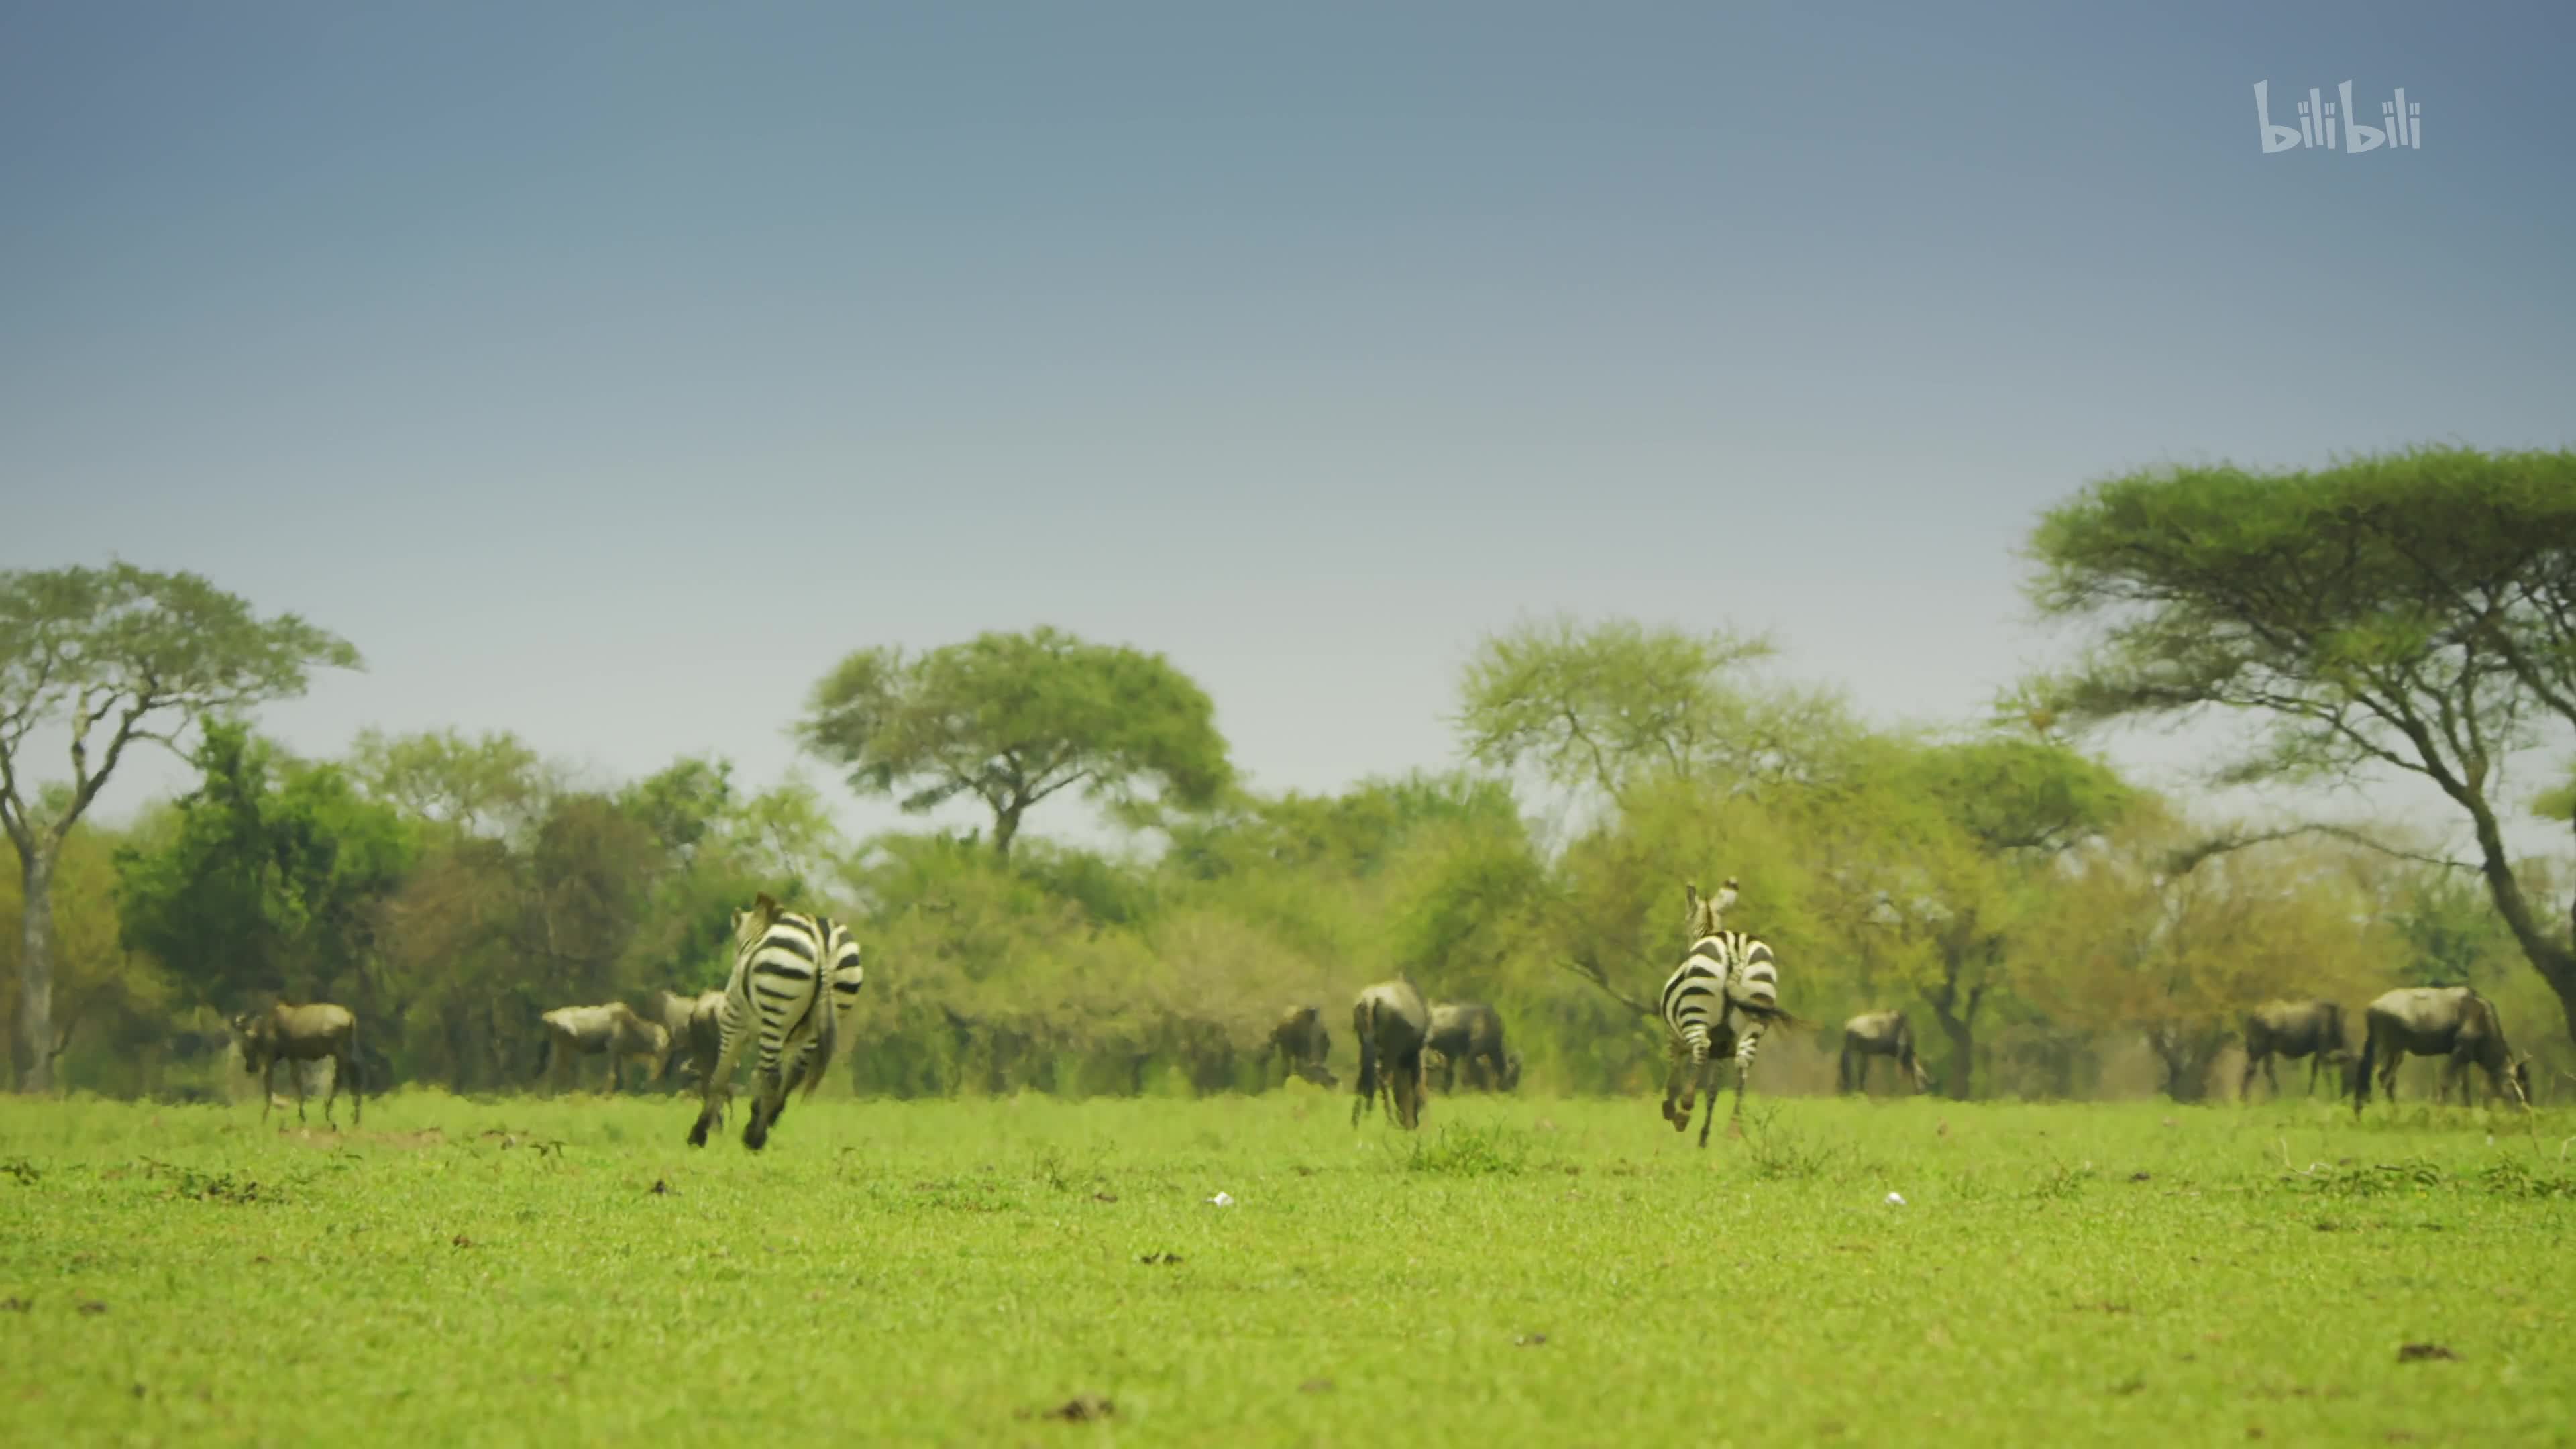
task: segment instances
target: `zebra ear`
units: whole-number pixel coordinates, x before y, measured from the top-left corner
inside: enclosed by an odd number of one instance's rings
[[[767,920],[773,920],[783,911],[780,903],[766,891],[757,895],[755,905],[755,913]]]

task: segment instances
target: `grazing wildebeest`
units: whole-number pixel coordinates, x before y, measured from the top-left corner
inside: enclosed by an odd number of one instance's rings
[[[1329,1069],[1330,1037],[1319,1006],[1308,1004],[1289,1008],[1277,1022],[1269,1038],[1269,1044],[1276,1053],[1287,1076],[1301,1076],[1325,1088],[1336,1088],[1339,1080]]]
[[[700,999],[696,996],[675,994],[667,990],[657,989],[648,995],[642,1014],[646,1020],[660,1024],[667,1034],[668,1045],[659,1070],[653,1074],[653,1080],[660,1082],[668,1081],[681,1061],[689,1056],[688,1032],[690,1019]]]
[[[1728,1136],[1741,1136],[1742,1094],[1762,1033],[1774,1022],[1795,1027],[1799,1020],[1779,1007],[1776,958],[1770,945],[1747,932],[1722,929],[1720,916],[1737,898],[1736,882],[1730,877],[1717,897],[1702,897],[1694,884],[1686,885],[1686,929],[1693,938],[1688,952],[1664,985],[1660,1003],[1673,1059],[1661,1112],[1677,1131],[1685,1131],[1700,1092],[1707,1092],[1709,1105],[1698,1142],[1705,1147],[1717,1097],[1714,1073],[1731,1054],[1736,1066],[1735,1099]]]
[[[1866,1077],[1873,1057],[1891,1057],[1904,1080],[1909,1080],[1917,1091],[1930,1090],[1930,1079],[1918,1060],[1909,1018],[1900,1010],[1885,1010],[1852,1016],[1846,1023],[1839,1069],[1839,1089],[1844,1093],[1866,1090]]]
[[[619,1090],[622,1065],[635,1057],[666,1068],[670,1042],[669,1032],[662,1024],[647,1019],[621,1001],[602,1005],[558,1008],[544,1013],[540,1020],[545,1034],[537,1062],[537,1075],[545,1076],[551,1061],[558,1086],[571,1081],[575,1055],[608,1055],[611,1095]]]
[[[231,1019],[232,1030],[239,1036],[245,1073],[262,1077],[264,1122],[273,1105],[273,1071],[278,1062],[300,1063],[328,1059],[333,1062],[333,1081],[325,1103],[326,1123],[332,1124],[332,1106],[344,1081],[353,1097],[353,1126],[362,1120],[363,1103],[356,1039],[356,1017],[346,1008],[329,1003],[295,1004],[281,999],[264,1013],[245,1012]],[[301,1070],[289,1069],[296,1082],[298,1118],[305,1121],[305,1091]]]
[[[1363,990],[1355,1000],[1353,1021],[1359,1049],[1359,1068],[1352,1122],[1355,1128],[1370,1101],[1383,1095],[1393,1118],[1406,1130],[1414,1130],[1420,1122],[1425,1073],[1424,1054],[1431,1012],[1418,989],[1408,979],[1382,982]]]
[[[2264,1002],[2247,1013],[2242,1023],[2246,1062],[2240,1083],[2240,1101],[2247,1096],[2259,1068],[2277,1096],[2280,1090],[2273,1058],[2307,1058],[2311,1061],[2310,1093],[2326,1066],[2347,1064],[2350,1059],[2344,1016],[2340,1003],[2323,999],[2297,1000],[2283,999]]]
[[[2374,1064],[2378,1065],[2381,1091],[2392,1103],[2395,1075],[2405,1055],[2446,1056],[2437,1084],[2437,1103],[2445,1098],[2450,1081],[2474,1064],[2486,1073],[2492,1097],[2510,1093],[2528,1111],[2530,1083],[2527,1061],[2512,1054],[2494,1005],[2467,986],[2437,988],[2402,988],[2382,994],[2366,1008],[2364,1042],[2355,1072],[2355,1112],[2357,1117],[2368,1100]]]
[[[689,1078],[701,1080],[714,1069],[721,1046],[721,1012],[724,999],[723,990],[712,990],[693,997],[673,997],[664,1012],[677,1017],[678,1025],[672,1027],[672,1047],[661,1076],[667,1080],[681,1062],[687,1063]]]
[[[1453,1090],[1459,1066],[1464,1063],[1470,1089],[1509,1091],[1517,1079],[1516,1059],[1506,1049],[1502,1019],[1492,1006],[1479,1002],[1438,1003],[1432,1007],[1426,1051],[1436,1056],[1440,1090],[1445,1094]]]

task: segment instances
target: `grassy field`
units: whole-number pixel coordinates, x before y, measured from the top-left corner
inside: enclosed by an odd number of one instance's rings
[[[370,1103],[362,1132],[260,1124],[257,1108],[0,1101],[0,1417],[17,1443],[637,1443],[776,1431],[824,1442],[1229,1444],[2048,1443],[2576,1443],[2569,1295],[2576,1270],[2576,1120],[2406,1106],[2361,1126],[2326,1100],[2219,1109],[1754,1099],[1748,1138],[1696,1150],[1639,1101],[1437,1099],[1419,1136],[1348,1122],[1348,1097],[1300,1085],[1264,1097],[1187,1101],[799,1102],[765,1154],[681,1145],[691,1110],[673,1098],[472,1101],[412,1092]]]

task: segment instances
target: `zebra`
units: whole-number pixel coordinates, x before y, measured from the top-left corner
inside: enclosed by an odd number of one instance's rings
[[[831,1028],[829,1039],[819,1049],[814,1038],[808,1038],[789,1065],[779,1106],[770,1119],[772,1127],[784,1109],[786,1096],[804,1085],[809,1096],[833,1054],[852,1039],[850,1023],[865,982],[858,945],[843,936],[826,981],[831,994]]]
[[[1694,941],[1662,989],[1661,1008],[1673,1060],[1661,1113],[1677,1132],[1685,1131],[1701,1091],[1708,1091],[1709,1111],[1702,1124],[1699,1145],[1705,1148],[1716,1102],[1715,1075],[1718,1062],[1731,1052],[1736,1065],[1735,1101],[1728,1136],[1739,1137],[1745,1079],[1767,1024],[1795,1020],[1779,1009],[1776,961],[1771,946],[1748,933],[1723,929],[1722,914],[1737,899],[1737,882],[1730,877],[1715,898],[1703,897],[1694,884],[1686,884],[1687,928]]]
[[[838,1021],[854,1003],[862,980],[859,946],[838,923],[824,917],[787,911],[764,891],[750,910],[733,913],[736,955],[724,994],[717,1060],[701,1085],[703,1107],[687,1138],[690,1146],[703,1146],[710,1127],[721,1119],[736,1061],[756,1022],[759,1044],[755,1102],[741,1140],[751,1150],[761,1150],[792,1086],[801,1085],[809,1097],[829,1064],[836,1042]],[[832,999],[825,1001],[826,977]]]

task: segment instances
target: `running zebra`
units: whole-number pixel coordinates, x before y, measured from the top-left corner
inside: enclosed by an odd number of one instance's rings
[[[752,1150],[761,1150],[792,1086],[801,1084],[808,1095],[818,1085],[835,1049],[838,1021],[855,1001],[861,982],[860,949],[842,926],[825,917],[785,911],[775,899],[762,892],[752,909],[733,915],[737,955],[725,990],[717,1062],[702,1084],[702,1110],[687,1139],[692,1146],[703,1146],[710,1127],[721,1119],[736,1062],[755,1021],[759,1040],[755,1101],[741,1140]],[[824,1000],[826,975],[833,1000]]]
[[[833,1054],[854,1042],[850,1024],[864,984],[859,945],[841,933],[827,980],[831,996],[831,1030],[828,1038],[819,1048],[812,1037],[801,1046],[788,1068],[779,1106],[770,1119],[772,1128],[783,1111],[786,1097],[803,1085],[809,1097]]]
[[[1663,988],[1661,1005],[1673,1062],[1661,1111],[1677,1132],[1686,1130],[1701,1091],[1708,1092],[1708,1112],[1702,1123],[1699,1145],[1705,1148],[1717,1098],[1715,1076],[1718,1065],[1731,1052],[1736,1065],[1735,1101],[1728,1136],[1739,1136],[1745,1079],[1767,1024],[1787,1017],[1778,1007],[1776,962],[1770,945],[1744,932],[1723,929],[1722,914],[1737,898],[1737,882],[1730,877],[1715,898],[1703,897],[1694,884],[1686,884],[1687,928],[1694,942]]]

